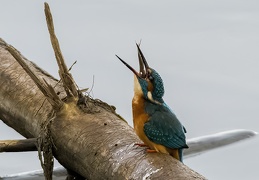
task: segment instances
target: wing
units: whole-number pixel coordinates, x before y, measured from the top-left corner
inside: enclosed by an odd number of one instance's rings
[[[182,148],[189,148],[186,144],[185,129],[174,114],[168,109],[168,111],[166,107],[161,108],[163,109],[160,108],[160,110],[155,112],[150,116],[149,121],[145,123],[144,128],[145,135],[153,142],[163,145],[169,148],[177,148],[175,149]]]

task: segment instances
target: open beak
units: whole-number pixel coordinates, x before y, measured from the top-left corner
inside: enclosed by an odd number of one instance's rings
[[[140,71],[138,72],[127,63],[118,56],[116,55],[117,58],[132,71],[137,77],[145,79],[145,77],[146,79],[148,75],[148,71],[149,67],[145,58],[138,44],[135,45],[137,45],[138,53],[139,63]]]

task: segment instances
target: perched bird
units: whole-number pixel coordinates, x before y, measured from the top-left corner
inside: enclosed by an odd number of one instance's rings
[[[142,146],[148,146],[149,148],[146,152],[159,152],[169,154],[175,158],[182,162],[182,152],[183,148],[188,148],[185,135],[186,131],[184,127],[177,118],[176,116],[163,100],[164,91],[164,87],[162,79],[158,72],[151,68],[149,66],[138,44],[137,44],[140,72],[138,72],[123,60],[116,55],[122,63],[128,67],[134,74],[134,96],[132,101],[133,119],[134,128],[136,133],[139,137],[144,143]]]

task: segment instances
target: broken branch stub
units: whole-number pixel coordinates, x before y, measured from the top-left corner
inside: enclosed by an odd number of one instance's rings
[[[57,63],[59,67],[59,74],[61,79],[63,83],[64,88],[68,97],[73,97],[78,98],[78,94],[79,92],[77,89],[76,83],[75,82],[65,63],[60,47],[58,40],[55,34],[53,19],[51,13],[48,3],[45,2],[44,4],[45,8],[45,12],[46,20],[50,36],[51,43],[54,51]]]

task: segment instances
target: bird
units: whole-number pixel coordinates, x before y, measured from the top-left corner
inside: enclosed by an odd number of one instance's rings
[[[137,47],[140,71],[138,72],[122,59],[116,55],[116,57],[134,73],[134,95],[132,101],[132,105],[133,121],[134,129],[139,138],[145,143],[136,145],[143,146],[148,146],[147,152],[158,152],[168,154],[180,161],[183,162],[183,149],[189,147],[186,143],[186,135],[185,137],[186,130],[169,106],[163,101],[164,91],[165,93],[163,81],[161,77],[157,71],[149,66],[140,48],[140,45],[136,43]]]

